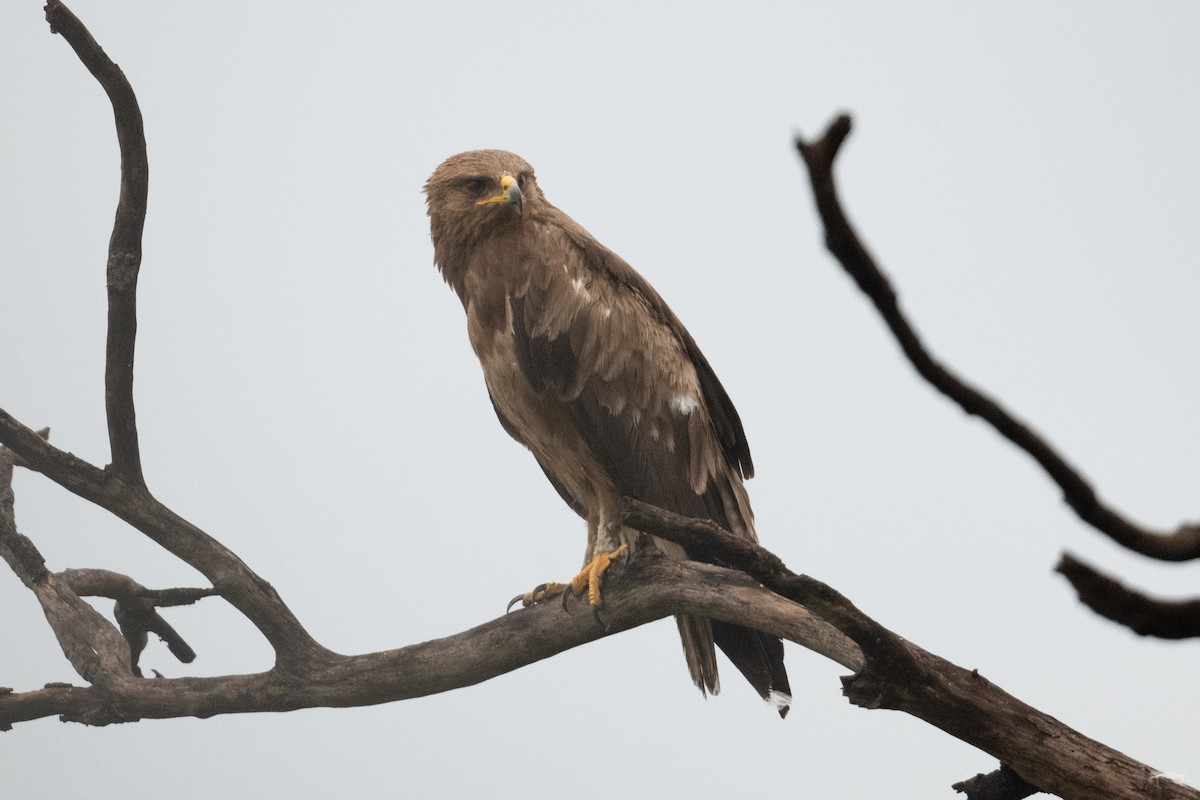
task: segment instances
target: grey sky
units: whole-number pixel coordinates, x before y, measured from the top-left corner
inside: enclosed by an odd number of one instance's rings
[[[511,595],[579,566],[584,527],[494,420],[456,299],[434,270],[420,185],[445,155],[479,146],[512,149],[533,163],[549,198],[644,273],[688,325],[741,411],[759,474],[749,486],[762,540],[793,568],[829,582],[886,625],[1097,739],[1161,769],[1200,781],[1195,741],[1199,644],[1146,642],[1087,613],[1050,569],[1065,548],[1162,595],[1195,595],[1195,569],[1150,564],[1122,552],[1076,521],[1029,459],[939,397],[911,373],[871,308],[825,253],[791,134],[816,134],[842,109],[857,125],[839,161],[844,202],[933,351],[1051,437],[1119,509],[1160,528],[1200,515],[1200,365],[1200,225],[1200,8],[1191,3],[831,4],[471,4],[161,3],[76,0],[71,6],[132,80],[146,120],[152,181],[142,277],[136,394],[147,478],[155,495],[236,551],[275,586],[317,638],[342,653],[384,649],[456,632],[498,615]],[[856,710],[840,697],[837,666],[789,645],[795,710],[782,722],[736,679],[706,702],[689,683],[672,621],[616,636],[462,692],[369,709],[142,723],[97,730],[41,720],[0,736],[0,765],[6,797],[228,796],[713,797],[789,792],[803,797],[950,797],[949,783],[996,766],[989,757],[903,714]],[[47,32],[39,1],[0,5],[0,406],[31,426],[52,425],[57,445],[103,465],[104,256],[117,190],[117,151],[108,101],[65,43]],[[196,575],[137,533],[34,475],[18,476],[17,519],[54,567],[116,568],[153,587],[197,583]],[[271,663],[265,643],[225,605],[213,601],[169,615],[200,656],[185,668],[154,642],[143,663],[170,676],[255,671]],[[23,689],[73,676],[28,590],[0,574],[0,685]]]

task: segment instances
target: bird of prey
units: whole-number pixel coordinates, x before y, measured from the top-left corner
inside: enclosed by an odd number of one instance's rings
[[[695,341],[666,303],[639,273],[546,199],[529,164],[513,153],[482,149],[451,156],[438,167],[425,185],[435,263],[465,307],[469,340],[481,364],[488,393],[503,429],[529,449],[561,497],[588,523],[585,568],[566,590],[578,594],[590,584],[589,602],[599,604],[598,583],[612,556],[636,547],[654,547],[671,558],[688,559],[686,548],[624,528],[620,521],[623,495],[693,518],[708,519],[739,536],[756,541],[752,512],[743,481],[754,473],[739,414]],[[790,696],[781,640],[755,630],[694,616],[678,616],[677,621],[690,675],[703,694],[719,692],[715,642],[760,694],[786,715]],[[554,583],[530,600],[539,600],[565,588]]]

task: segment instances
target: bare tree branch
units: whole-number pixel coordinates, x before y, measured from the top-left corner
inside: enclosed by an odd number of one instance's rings
[[[24,460],[14,453],[13,452],[12,457],[13,462],[11,466],[26,468],[30,467]],[[36,431],[37,436],[38,436],[45,440],[49,439],[51,429],[49,427],[45,427]],[[4,476],[0,475],[0,481],[5,480]],[[7,478],[9,480],[12,478],[10,473]]]
[[[868,669],[902,673],[916,667],[903,640],[858,610],[849,600],[826,584],[804,575],[798,575],[787,569],[779,558],[755,543],[735,536],[711,522],[685,517],[630,498],[624,498],[626,506],[623,521],[633,528],[683,545],[694,558],[734,568],[751,576],[773,591],[808,608],[830,623],[855,643],[863,653]],[[878,707],[869,700],[862,705]]]
[[[888,632],[823,584],[780,567],[751,576],[716,567],[659,558],[637,560],[609,579],[604,615],[608,630],[598,627],[590,614],[567,614],[555,602],[526,609],[453,636],[385,652],[353,656],[334,656],[299,673],[276,668],[263,674],[204,678],[96,681],[91,687],[56,686],[34,692],[0,695],[0,728],[50,714],[93,725],[139,719],[374,704],[420,696],[475,684],[570,648],[671,614],[690,613],[753,627],[793,641],[818,642],[822,652],[857,673],[842,680],[850,702],[869,708],[892,708],[915,715],[1009,763],[1024,780],[1067,798],[1141,798],[1152,784],[1155,771],[1083,735],[1012,697],[973,671],[964,670]],[[653,512],[639,508],[639,524],[655,525],[654,534],[698,544],[721,559],[779,564],[774,555],[704,523],[671,529],[671,514],[652,522]],[[873,660],[817,615],[759,584],[764,578],[786,594],[814,597],[818,603],[840,608],[839,619],[857,634],[873,628],[891,641],[882,652],[901,647],[903,657]],[[110,660],[104,665],[83,664],[90,674],[129,674]],[[1177,797],[1200,798],[1200,792],[1183,788]],[[114,652],[128,654],[123,639]],[[52,573],[48,582],[66,583]]]
[[[599,629],[588,614],[564,614],[556,603],[534,607],[448,638],[376,654],[331,657],[299,672],[278,668],[251,676],[138,680],[129,674],[129,648],[106,621],[79,600],[75,589],[106,594],[123,581],[103,572],[48,574],[35,590],[73,665],[94,684],[89,687],[57,686],[34,692],[0,694],[0,728],[50,713],[92,725],[154,717],[291,710],[300,707],[362,705],[403,699],[474,684],[582,643],[681,611],[752,626],[809,646],[857,672],[842,682],[850,702],[870,708],[894,708],[913,714],[1013,765],[1023,779],[1066,797],[1135,797],[1120,786],[1147,787],[1154,771],[1088,738],[1004,693],[974,671],[963,670],[895,636],[821,582],[791,573],[775,555],[707,523],[679,517],[643,504],[631,503],[626,520],[659,536],[685,542],[714,559],[746,569],[749,575],[704,565],[656,559],[636,561],[610,580],[604,614],[609,629]],[[785,598],[803,598],[835,619],[834,626]]]
[[[852,669],[862,662],[855,646],[806,610],[762,588],[745,575],[716,567],[658,559],[635,560],[608,582],[604,615],[607,629],[597,625],[591,613],[565,613],[558,603],[548,603],[515,612],[456,635],[385,652],[351,656],[337,655],[299,675],[277,667],[265,673],[219,677],[133,680],[114,685],[83,687],[60,686],[50,690],[0,695],[0,727],[56,713],[66,720],[98,725],[135,719],[291,710],[300,708],[361,706],[402,700],[473,685],[579,645],[686,610],[733,620],[752,620],[758,628],[792,640],[818,638],[829,643],[830,654]]]
[[[106,91],[113,105],[122,158],[120,198],[110,244],[107,277],[109,308],[109,336],[106,357],[106,407],[113,462],[111,469],[101,470],[68,453],[59,452],[0,408],[0,442],[11,448],[31,466],[73,492],[115,514],[205,575],[218,592],[256,625],[272,645],[282,665],[324,659],[329,652],[314,641],[269,584],[249,569],[236,555],[195,526],[175,514],[150,495],[142,477],[132,394],[134,340],[136,332],[136,281],[141,258],[141,235],[146,208],[147,172],[144,135],[136,99],[130,85],[77,18],[58,0],[46,4],[46,16],[52,31],[62,35]]]
[[[640,530],[686,545],[689,552],[741,569],[769,589],[808,608],[857,644],[863,653],[863,667],[843,681],[843,691],[851,703],[864,707],[900,710],[925,721],[999,759],[1029,785],[1068,798],[1147,797],[1155,771],[1087,737],[989,683],[977,670],[965,670],[904,640],[863,613],[832,588],[812,578],[790,572],[775,555],[708,522],[692,520],[627,498],[625,521]],[[1200,791],[1181,796],[1200,798]]]
[[[195,659],[195,652],[164,618],[158,612],[158,608],[170,606],[187,605],[216,594],[214,589],[176,588],[157,590],[148,589],[125,575],[102,569],[69,569],[57,574],[80,596],[101,596],[115,600],[114,616],[130,650],[130,669],[135,676],[143,677],[138,665],[139,657],[147,642],[149,632],[158,635],[180,662],[189,663]]]
[[[138,484],[143,482],[132,388],[136,329],[136,289],[142,254],[142,235],[147,205],[148,183],[148,164],[141,112],[131,86],[121,70],[107,55],[74,14],[58,0],[49,0],[44,9],[52,32],[63,36],[108,95],[114,111],[121,159],[120,195],[110,242],[107,266],[108,312],[108,338],[106,354],[105,399],[113,471],[122,480]]]
[[[7,561],[14,572],[28,588],[33,588],[34,584],[43,579],[48,572],[44,559],[41,554],[29,539],[18,532],[15,521],[14,498],[12,482],[16,454],[8,448],[0,446],[0,557]]]
[[[849,115],[838,116],[819,140],[809,143],[797,137],[795,144],[808,169],[819,214],[824,225],[826,246],[876,307],[918,374],[968,413],[982,418],[1000,433],[1035,459],[1064,492],[1064,499],[1082,520],[1134,552],[1161,560],[1182,561],[1200,557],[1200,525],[1187,523],[1168,533],[1155,532],[1131,522],[1104,503],[1082,475],[1037,434],[985,394],[958,378],[930,354],[900,309],[896,294],[849,222],[841,206],[833,173],[834,159],[852,128]]]
[[[1055,570],[1070,581],[1081,601],[1098,614],[1131,629],[1139,635],[1170,639],[1179,639],[1200,637],[1200,599],[1177,601],[1158,600],[1125,586],[1065,552]]]
[[[297,665],[326,658],[330,653],[312,638],[270,584],[255,573],[235,554],[215,539],[155,499],[143,485],[108,479],[110,475],[78,457],[55,448],[0,408],[0,443],[10,448],[34,469],[70,491],[112,513],[203,574],[218,593],[248,618],[260,631],[276,651],[278,664]]]
[[[0,447],[0,555],[33,593],[41,605],[46,618],[64,653],[78,674],[99,686],[112,686],[131,676],[128,646],[105,619],[80,597],[67,579],[46,570],[44,559],[32,541],[16,530],[12,481],[14,454],[8,447]],[[6,726],[0,719],[0,729]]]
[[[5,411],[0,408],[0,443],[14,450],[14,458],[27,468],[41,473],[79,496],[94,502],[96,498],[108,491],[108,473],[78,458],[72,453],[60,450],[48,442],[43,436],[19,422]]]

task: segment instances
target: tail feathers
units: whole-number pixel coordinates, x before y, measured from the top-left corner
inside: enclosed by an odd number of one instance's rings
[[[781,717],[786,717],[791,703],[791,690],[783,660],[783,645],[780,639],[752,629],[715,620],[710,623],[714,641],[760,695],[766,700],[775,705]]]
[[[703,694],[719,694],[720,686],[714,644],[721,649],[764,700],[775,706],[781,717],[785,717],[790,709],[791,693],[788,677],[783,662],[783,645],[780,639],[752,629],[715,620],[687,615],[681,615],[676,618],[690,675],[693,681]]]
[[[690,675],[693,681],[703,694],[718,694],[720,690],[718,671],[715,652],[713,631],[709,619],[687,615],[678,615],[676,619]]]

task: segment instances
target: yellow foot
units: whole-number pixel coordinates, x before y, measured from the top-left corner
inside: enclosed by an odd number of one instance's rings
[[[528,593],[514,597],[507,606],[508,610],[519,601],[525,607],[531,606],[562,594],[564,608],[569,597],[582,595],[586,589],[589,603],[595,614],[602,606],[601,586],[604,574],[610,567],[613,561],[620,557],[627,558],[628,549],[624,543],[611,552],[596,554],[593,558],[568,584],[554,583],[541,584]]]
[[[571,593],[578,598],[587,589],[589,605],[595,609],[602,608],[601,585],[603,576],[617,557],[626,556],[627,546],[623,543],[617,548],[610,552],[596,554],[580,573],[573,578],[570,583]]]

